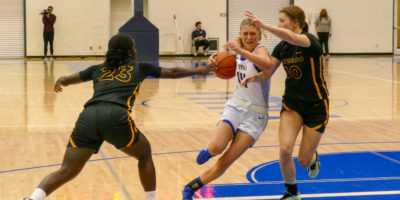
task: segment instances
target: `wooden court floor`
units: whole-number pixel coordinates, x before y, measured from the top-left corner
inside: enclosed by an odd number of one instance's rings
[[[61,60],[43,62],[38,60],[8,59],[0,61],[0,94],[0,200],[11,200],[29,196],[45,175],[59,168],[72,128],[85,102],[92,96],[92,82],[66,87],[62,93],[53,92],[54,81],[60,76],[72,73],[103,61],[100,60]],[[191,77],[174,80],[170,79],[146,79],[142,85],[133,112],[133,117],[138,127],[150,141],[157,174],[157,195],[159,200],[168,200],[179,199],[181,188],[215,162],[215,158],[200,167],[195,162],[197,152],[205,146],[214,133],[223,105],[227,98],[231,97],[236,85],[236,80],[221,80],[212,75],[208,77]],[[351,152],[400,151],[400,59],[392,56],[373,57],[369,56],[333,56],[329,61],[325,61],[325,75],[330,95],[330,120],[319,149],[320,154]],[[144,199],[144,193],[139,181],[136,160],[128,157],[109,144],[104,143],[99,153],[94,155],[77,178],[66,184],[49,196],[49,200],[137,200]],[[284,89],[285,74],[281,66],[272,78],[270,112],[271,118],[266,130],[258,142],[230,167],[227,172],[211,184],[226,184],[249,183],[246,173],[255,166],[278,159],[278,134],[280,99]],[[160,61],[161,66],[177,66],[192,67],[198,64],[198,60],[189,60],[169,59]]]

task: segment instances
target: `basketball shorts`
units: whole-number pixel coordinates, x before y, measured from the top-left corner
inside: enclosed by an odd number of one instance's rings
[[[112,144],[118,149],[124,147],[128,147],[136,143],[141,133],[136,127],[126,108],[116,104],[103,102],[98,102],[87,107],[81,112],[69,140],[68,147],[81,148],[87,148],[95,150],[97,153],[104,140]]]
[[[325,129],[329,119],[329,100],[325,99],[318,101],[314,101],[310,102],[289,98],[283,97],[282,104],[282,108],[281,112],[286,111],[292,110],[297,112],[302,118],[305,125],[321,133],[323,133]]]
[[[245,132],[251,136],[254,140],[253,144],[258,140],[260,136],[264,131],[268,123],[269,115],[267,114],[261,114],[257,112],[249,110],[235,103],[231,99],[224,105],[224,111],[221,117],[221,121],[229,124],[232,129],[234,136],[238,130]]]

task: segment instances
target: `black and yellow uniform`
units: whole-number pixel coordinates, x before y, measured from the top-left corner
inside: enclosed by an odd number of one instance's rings
[[[94,93],[92,98],[85,104],[84,109],[80,115],[72,132],[68,146],[71,147],[81,147],[93,149],[98,151],[103,141],[105,140],[112,144],[117,148],[128,147],[137,142],[137,136],[142,133],[136,128],[133,120],[130,115],[136,97],[137,97],[141,83],[147,76],[160,77],[161,72],[161,68],[148,63],[141,63],[128,58],[123,65],[116,68],[107,67],[105,63],[92,66],[78,73],[82,81],[88,81],[92,80],[94,85]]]
[[[311,34],[303,31],[302,33],[308,37],[310,41],[310,47],[305,47],[295,46],[285,41],[281,41],[274,49],[272,55],[274,57],[281,61],[283,65],[287,75],[285,83],[285,92],[283,96],[282,107],[282,111],[287,110],[293,110],[299,113],[303,119],[305,125],[318,131],[323,133],[329,118],[329,107],[328,92],[323,72],[322,49],[318,39]]]

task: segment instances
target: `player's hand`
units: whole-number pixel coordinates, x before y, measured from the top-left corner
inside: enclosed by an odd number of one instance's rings
[[[61,78],[63,77],[60,77],[56,82],[54,86],[54,91],[58,93],[58,92],[62,92],[63,90],[62,83],[61,82]]]
[[[242,80],[240,84],[242,86],[240,87],[244,87],[247,88],[247,84],[251,82],[256,82],[258,78],[257,74],[253,74],[253,75],[246,77]]]
[[[225,49],[229,52],[229,51],[233,51],[238,54],[240,54],[239,50],[240,51],[241,50],[236,42],[227,42],[224,46]]]
[[[207,75],[211,72],[215,70],[216,70],[216,65],[217,67],[215,59],[216,53],[215,53],[211,55],[208,60],[207,63],[203,62],[200,65],[199,70],[199,74],[202,75]]]
[[[216,60],[215,60],[217,56],[217,53],[214,53],[208,58],[207,63],[208,64],[212,64],[216,65]]]
[[[200,65],[200,67],[198,67],[198,74],[201,75],[209,75],[211,71],[212,72],[214,69],[215,71],[216,65],[213,63],[211,63],[206,65],[205,61],[204,63],[203,61]]]
[[[258,16],[256,16],[253,12],[249,11],[246,11],[245,13],[246,17],[252,21],[256,26],[261,27],[263,23]]]

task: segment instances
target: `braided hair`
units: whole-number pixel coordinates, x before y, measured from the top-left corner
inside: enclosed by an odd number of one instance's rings
[[[111,38],[108,44],[108,50],[106,54],[106,60],[105,62],[107,67],[114,68],[118,68],[119,66],[123,64],[124,60],[131,58],[135,60],[136,58],[136,52],[135,43],[133,39],[129,35],[125,34],[117,34]]]

